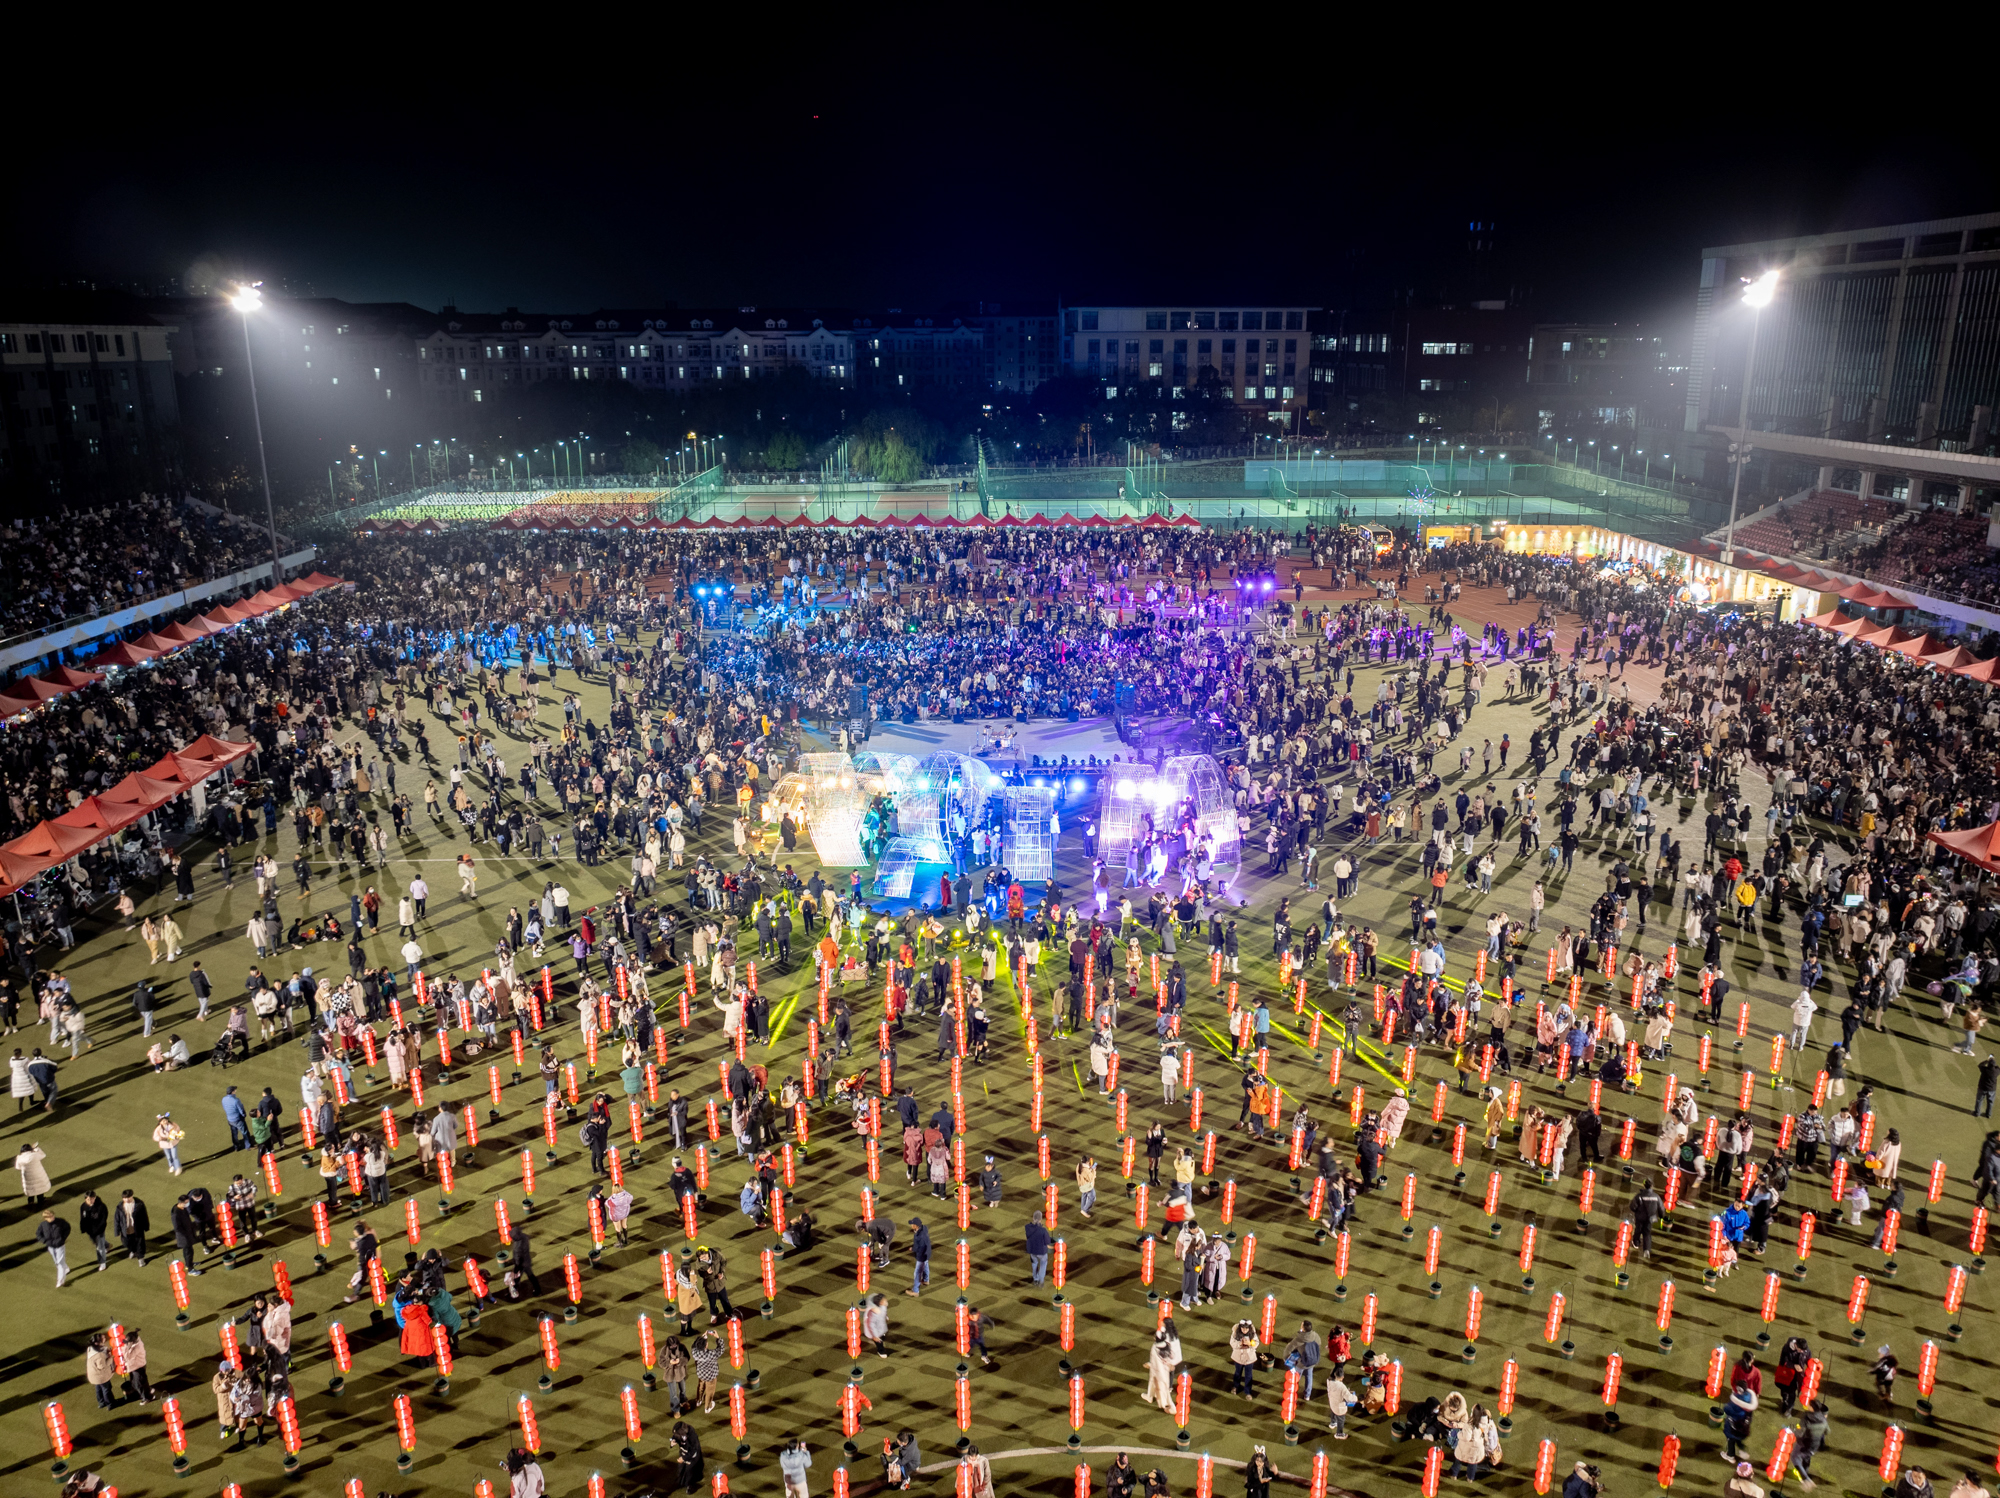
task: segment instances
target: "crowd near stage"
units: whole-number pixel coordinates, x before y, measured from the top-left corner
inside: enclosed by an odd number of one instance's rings
[[[1995,989],[1995,711],[1989,684],[1809,622],[1708,602],[1669,569],[1319,526],[1298,533],[1163,526],[570,532],[433,525],[335,545],[312,578],[15,684],[1,739],[14,1158],[6,1467],[19,1491],[387,1495],[944,1493],[1359,1493],[1841,1490],[1982,1498],[2000,1455],[1985,1241],[2000,1174],[1990,1110],[2000,1068],[1981,1032]]]

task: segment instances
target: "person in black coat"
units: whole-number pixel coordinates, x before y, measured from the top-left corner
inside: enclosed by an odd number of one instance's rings
[[[701,1490],[704,1474],[704,1454],[697,1434],[685,1421],[677,1421],[672,1429],[672,1441],[679,1466],[676,1485],[690,1495]]]
[[[144,1202],[128,1189],[123,1192],[119,1203],[114,1212],[114,1228],[128,1252],[128,1257],[135,1259],[143,1266],[147,1258],[145,1236],[150,1227],[149,1215]]]

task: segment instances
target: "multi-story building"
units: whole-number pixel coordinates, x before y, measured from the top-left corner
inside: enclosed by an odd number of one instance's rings
[[[478,403],[506,387],[558,379],[624,381],[650,391],[687,390],[722,381],[767,378],[792,370],[844,385],[855,381],[855,319],[808,309],[600,309],[588,314],[526,315],[511,308],[500,314],[466,313],[447,306],[415,344],[418,384],[427,394],[450,401]]]
[[[172,485],[179,477],[178,416],[171,331],[145,313],[134,298],[115,292],[60,291],[0,299],[0,487],[37,500],[75,501]]]
[[[986,382],[987,332],[977,321],[958,316],[905,314],[901,309],[890,309],[882,314],[862,314],[851,323],[858,388],[875,393],[910,393],[923,388],[976,390]]]
[[[979,326],[984,332],[984,375],[987,386],[993,390],[1029,393],[1044,381],[1055,378],[1059,371],[1058,319],[1053,308],[1030,310],[993,303],[975,303],[966,320]]]
[[[1992,440],[1992,410],[2000,401],[2000,213],[1713,247],[1703,250],[1683,422],[1688,433],[1739,422],[1752,323],[1757,326],[1756,359],[1749,373],[1748,428],[1758,431],[1890,445],[1986,451]],[[1741,285],[1775,268],[1779,274],[1772,303],[1755,315],[1740,299]]]
[[[263,305],[248,320],[260,391],[282,401],[290,394],[310,392],[321,408],[336,394],[342,408],[412,399],[414,395],[415,340],[434,323],[437,315],[407,303],[355,303],[333,298],[296,298],[267,292]],[[245,322],[225,296],[151,298],[144,305],[153,319],[174,330],[174,374],[184,380],[227,379],[241,374],[245,351]]]
[[[1132,307],[1099,305],[1063,307],[1060,370],[1100,382],[1110,394],[1126,387],[1152,384],[1176,392],[1211,383],[1223,395],[1276,418],[1305,410],[1311,354],[1308,318],[1319,309],[1300,306],[1269,308]]]
[[[1685,396],[1686,367],[1676,339],[1661,327],[1631,323],[1537,324],[1531,336],[1530,392],[1542,427],[1566,429],[1585,424],[1659,428],[1677,414]]]
[[[1314,408],[1328,410],[1335,422],[1371,412],[1421,426],[1446,426],[1475,420],[1485,410],[1485,422],[1517,425],[1523,417],[1517,408],[1511,423],[1506,416],[1527,389],[1532,327],[1528,314],[1497,299],[1460,305],[1356,312],[1327,318],[1315,335],[1312,378]]]

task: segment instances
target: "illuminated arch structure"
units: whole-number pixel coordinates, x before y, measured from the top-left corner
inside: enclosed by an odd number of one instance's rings
[[[928,756],[912,771],[900,766],[902,788],[896,794],[898,835],[889,842],[879,862],[873,892],[877,898],[909,898],[921,865],[952,866],[951,829],[953,816],[963,816],[966,827],[976,826],[984,815],[987,799],[1001,788],[999,778],[980,760],[958,752],[940,751]]]
[[[1235,807],[1216,759],[1206,754],[1169,757],[1156,774],[1136,765],[1131,774],[1108,773],[1100,781],[1099,854],[1108,869],[1121,869],[1132,845],[1143,837],[1148,815],[1157,828],[1178,823],[1181,804],[1188,803],[1192,811],[1191,846],[1210,845],[1209,859],[1217,868],[1233,872],[1241,861],[1241,840]]]
[[[812,786],[808,814],[808,829],[819,861],[829,867],[858,867],[868,863],[861,846],[860,829],[867,798],[849,755],[832,752],[800,755],[801,773],[811,777]]]

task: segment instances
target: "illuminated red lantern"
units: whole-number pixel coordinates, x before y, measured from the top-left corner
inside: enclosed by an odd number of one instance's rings
[[[1661,1459],[1658,1466],[1657,1481],[1662,1490],[1670,1488],[1677,1473],[1681,1447],[1681,1441],[1678,1435],[1670,1432],[1663,1440]]]
[[[1892,1424],[1885,1429],[1878,1467],[1882,1482],[1886,1485],[1892,1485],[1896,1482],[1900,1469],[1900,1460],[1904,1443],[1904,1432],[1900,1426]]]
[[[1603,1382],[1600,1395],[1601,1401],[1607,1409],[1614,1408],[1617,1402],[1622,1374],[1622,1356],[1614,1353],[1607,1356]]]
[[[397,1394],[393,1401],[393,1409],[399,1447],[405,1453],[412,1452],[416,1449],[417,1439],[413,1408],[410,1398],[407,1394]]]
[[[1566,1298],[1563,1293],[1557,1292],[1552,1295],[1545,1319],[1544,1330],[1545,1340],[1553,1345],[1561,1335],[1566,1306]]]

